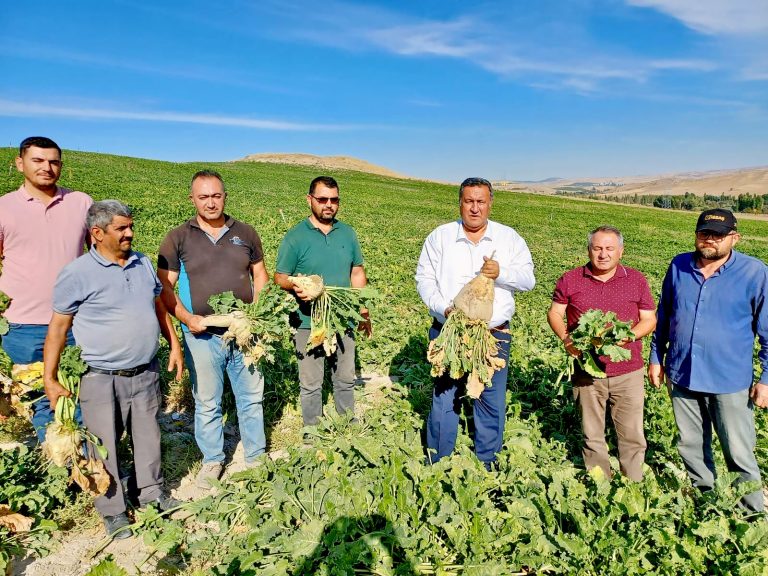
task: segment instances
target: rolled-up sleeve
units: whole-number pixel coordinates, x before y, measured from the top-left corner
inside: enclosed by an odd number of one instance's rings
[[[514,233],[509,259],[505,262],[500,262],[500,272],[495,284],[512,292],[528,291],[533,289],[535,285],[534,266],[531,254],[524,239],[516,233]]]

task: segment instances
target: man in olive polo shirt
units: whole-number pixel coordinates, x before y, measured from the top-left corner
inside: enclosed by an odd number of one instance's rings
[[[287,232],[279,248],[274,281],[284,289],[294,292],[299,300],[299,316],[301,323],[295,337],[300,379],[302,415],[305,427],[316,425],[322,413],[322,388],[325,358],[322,346],[306,353],[310,329],[311,299],[287,277],[299,275],[320,275],[326,285],[361,288],[367,285],[361,249],[356,234],[350,226],[336,219],[340,200],[338,184],[332,177],[320,176],[311,181],[307,201],[312,214]],[[355,341],[351,331],[339,338],[337,352],[330,358],[336,410],[340,414],[354,411],[354,359]],[[370,335],[370,320],[360,327],[366,334]],[[368,310],[361,310],[361,314],[367,318]]]
[[[201,318],[213,312],[207,301],[210,296],[229,291],[244,302],[250,302],[269,280],[264,261],[261,241],[254,228],[227,215],[224,211],[226,196],[223,180],[218,172],[203,170],[193,175],[190,194],[196,213],[190,220],[168,233],[160,247],[158,261],[158,276],[163,286],[163,297],[169,311],[182,322],[185,360],[190,372],[195,402],[195,439],[203,455],[203,465],[196,479],[199,488],[209,488],[211,480],[218,479],[222,472],[225,458],[223,437],[222,398],[226,370],[236,400],[238,419],[246,465],[256,464],[256,458],[265,452],[266,444],[263,416],[263,378],[257,367],[246,365],[243,354],[233,342],[224,343],[221,338],[226,329],[203,327]],[[178,295],[173,289],[178,284]]]

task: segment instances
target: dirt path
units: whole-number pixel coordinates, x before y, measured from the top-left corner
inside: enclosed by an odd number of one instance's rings
[[[99,521],[96,526],[57,534],[58,546],[50,555],[40,558],[29,556],[16,560],[13,564],[12,576],[83,576],[96,564],[110,555],[114,562],[131,574],[157,574],[178,573],[180,566],[169,566],[167,559],[158,564],[140,538],[135,537],[113,541],[105,546],[104,530]],[[392,385],[392,381],[388,376],[374,375],[361,375],[356,393],[356,412],[359,417],[382,400],[385,389]],[[197,467],[189,470],[186,475],[169,486],[171,495],[182,501],[195,500],[207,495],[210,491],[198,488],[194,482]],[[225,429],[225,436],[231,458],[225,472],[225,477],[245,469],[242,453],[242,445],[232,430]],[[276,450],[268,454],[273,460],[288,456],[286,450]],[[287,418],[300,418],[298,412],[287,414]],[[178,425],[178,418],[167,415],[168,420],[175,420]],[[162,429],[167,430],[166,426],[161,422]]]

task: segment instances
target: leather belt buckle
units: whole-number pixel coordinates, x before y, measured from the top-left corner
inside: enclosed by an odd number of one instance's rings
[[[132,377],[140,374],[144,372],[149,368],[150,364],[145,364],[129,369],[107,370],[96,368],[89,366],[89,371],[94,373],[113,376]]]

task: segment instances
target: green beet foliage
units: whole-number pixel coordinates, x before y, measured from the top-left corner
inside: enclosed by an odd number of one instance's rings
[[[426,335],[431,320],[416,293],[413,275],[423,240],[434,227],[458,217],[458,186],[340,171],[332,174],[341,184],[340,218],[354,226],[361,243],[369,281],[384,296],[371,307],[374,338],[358,342],[360,368],[396,376],[401,383],[356,426],[330,418],[319,427],[313,449],[290,448],[288,459],[266,464],[223,481],[219,492],[187,506],[193,517],[185,522],[158,515],[140,515],[140,536],[161,555],[171,555],[200,574],[344,574],[349,573],[494,575],[524,572],[571,574],[764,574],[768,569],[768,526],[743,517],[736,504],[741,494],[755,487],[733,485],[734,476],[723,473],[716,490],[701,497],[692,491],[674,446],[675,427],[665,390],[647,389],[645,422],[648,444],[646,481],[632,485],[617,475],[610,481],[583,471],[578,412],[570,396],[553,386],[562,367],[563,349],[546,324],[546,315],[555,281],[566,269],[586,263],[586,233],[603,223],[618,226],[625,236],[624,263],[645,272],[656,298],[671,257],[693,248],[696,214],[501,191],[496,191],[491,218],[514,227],[526,240],[534,258],[537,287],[531,292],[517,295],[517,313],[512,321],[507,424],[497,471],[488,474],[471,453],[468,434],[461,432],[455,456],[431,467],[424,464],[422,432],[431,394]],[[137,248],[155,259],[159,243],[171,227],[181,224],[194,213],[187,197],[190,177],[199,168],[220,170],[228,190],[228,213],[255,226],[263,240],[268,271],[273,272],[277,248],[285,232],[308,213],[304,194],[317,169],[261,163],[169,163],[65,150],[62,185],[86,191],[96,199],[117,198],[134,207]],[[280,353],[266,371],[265,412],[278,402],[296,402],[298,395],[293,354]],[[740,220],[741,251],[768,260],[765,222]],[[1,148],[0,192],[17,188],[21,179],[11,165],[15,151]],[[768,471],[768,427],[765,412],[757,411],[758,460],[765,475]],[[607,440],[615,456],[615,437],[609,429]],[[472,429],[470,416],[461,427]]]

